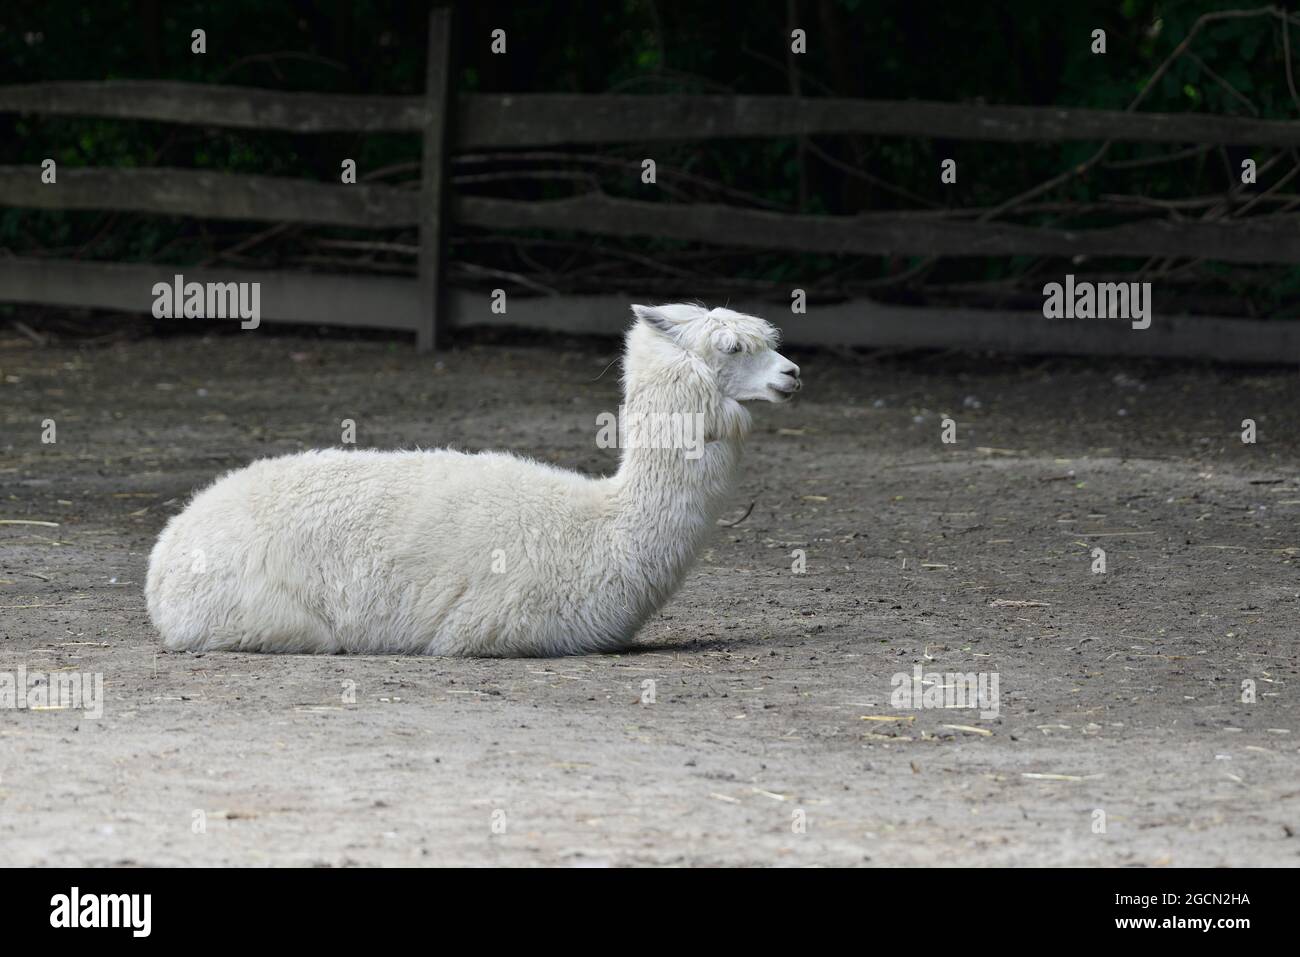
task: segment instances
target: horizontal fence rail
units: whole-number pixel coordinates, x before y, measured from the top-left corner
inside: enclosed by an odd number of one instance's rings
[[[1106,140],[1153,143],[1187,142],[1288,147],[1300,145],[1300,123],[1198,115],[914,101],[887,101],[769,96],[668,96],[531,94],[514,96],[475,95],[462,98],[460,130],[455,145],[459,150],[520,145],[545,145],[839,134],[860,134],[1009,142],[1057,142],[1071,140]]]
[[[335,185],[294,178],[163,168],[65,168],[58,171],[56,184],[41,184],[38,167],[0,167],[0,205],[52,209],[79,210],[113,209],[147,213],[231,220],[285,221],[368,228],[411,227],[419,222],[419,197],[416,191],[377,185]]]
[[[411,331],[420,330],[418,283],[415,279],[329,275],[297,271],[248,270],[139,263],[108,263],[22,257],[0,258],[0,298],[10,301],[40,303],[70,307],[107,309],[151,314],[154,301],[152,287],[159,282],[172,283],[174,275],[181,273],[187,283],[259,282],[261,319],[318,325]]]
[[[450,198],[450,216],[457,224],[499,230],[545,229],[602,235],[635,236],[718,243],[749,248],[818,253],[966,257],[1018,255],[1087,256],[1191,256],[1230,262],[1300,264],[1300,214],[1253,220],[1172,223],[1148,220],[1084,231],[942,219],[931,214],[869,214],[858,216],[791,215],[722,205],[651,202],[588,194],[559,200],[524,201],[468,196]],[[255,221],[287,221],[381,229],[416,225],[420,217],[420,193],[389,186],[324,184],[296,179],[173,169],[63,169],[55,185],[42,184],[37,167],[0,167],[0,205],[54,209],[116,209],[158,214]]]
[[[430,113],[422,96],[345,95],[274,91],[250,87],[222,86],[195,83],[117,80],[0,86],[0,112],[144,120],[183,124],[312,133],[348,131],[420,131]]]
[[[1266,364],[1300,361],[1300,323],[1212,317],[1161,316],[1149,329],[1134,333],[1124,321],[1045,319],[1039,312],[956,308],[940,309],[858,301],[812,305],[808,313],[781,323],[784,341],[795,346],[809,345],[987,350],[1026,354],[1118,355],[1138,357],[1215,358],[1221,361]],[[322,275],[292,271],[211,269],[150,264],[102,263],[17,257],[0,260],[0,289],[5,300],[150,313],[153,284],[182,273],[186,282],[260,282],[262,319],[319,325],[418,331],[422,324],[421,283],[414,279]],[[494,326],[537,328],[566,333],[612,335],[622,332],[631,320],[627,295],[537,297],[511,296],[506,315],[493,312],[491,296],[484,292],[453,290],[445,307],[448,322],[457,327]],[[732,308],[772,317],[789,303],[735,299]],[[211,320],[173,319],[177,323],[203,323]]]
[[[462,224],[501,229],[543,228],[626,236],[646,236],[723,243],[734,246],[807,252],[965,257],[1018,255],[1095,256],[1193,256],[1235,262],[1300,263],[1300,216],[1270,217],[1269,223],[1249,221],[1169,224],[1159,220],[1086,230],[1063,230],[1012,224],[943,220],[929,215],[869,214],[855,217],[790,215],[711,204],[652,203],[590,194],[569,199],[533,202],[462,196],[452,200],[453,218]]]
[[[1300,122],[1217,116],[1071,108],[775,96],[659,95],[465,94],[459,96],[452,151],[502,147],[837,134],[865,134],[1008,142],[1115,141],[1300,147]],[[425,97],[316,94],[188,83],[120,80],[0,86],[0,112],[115,118],[310,133],[349,131],[421,131],[430,118]]]

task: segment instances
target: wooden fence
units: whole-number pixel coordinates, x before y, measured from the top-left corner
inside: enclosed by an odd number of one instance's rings
[[[13,257],[0,260],[0,299],[150,312],[153,283],[179,270],[195,281],[260,281],[266,320],[414,331],[419,349],[432,349],[440,325],[497,321],[484,296],[447,294],[439,277],[447,221],[495,230],[550,229],[600,235],[645,236],[806,253],[939,256],[1177,256],[1246,263],[1300,263],[1300,217],[1285,215],[1235,221],[1187,222],[1142,221],[1104,228],[1073,230],[943,218],[925,212],[832,216],[791,215],[719,205],[646,202],[596,194],[536,202],[446,194],[447,154],[483,148],[859,133],[1012,142],[1099,140],[1300,148],[1300,123],[1216,116],[914,102],[731,96],[459,95],[449,93],[450,10],[431,14],[425,96],[340,96],[165,82],[120,81],[0,86],[0,111],[117,118],[309,133],[336,131],[409,131],[423,134],[420,190],[172,169],[59,169],[56,184],[44,185],[35,167],[0,167],[0,205],[57,209],[110,209],[217,219],[309,223],[368,228],[419,227],[418,279],[394,279],[284,271],[235,271]],[[788,341],[861,345],[989,348],[1009,351],[1204,356],[1243,361],[1300,361],[1300,322],[1162,317],[1146,331],[1131,334],[1125,322],[1047,320],[1037,313],[908,308],[863,301],[811,309],[782,323]],[[626,321],[627,303],[612,297],[511,298],[509,322],[576,331],[615,331]]]

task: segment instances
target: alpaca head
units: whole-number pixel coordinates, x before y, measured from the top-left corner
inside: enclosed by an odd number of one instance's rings
[[[685,364],[702,379],[711,382],[720,397],[738,402],[759,400],[771,402],[787,402],[801,387],[799,367],[774,349],[779,340],[779,331],[765,320],[723,308],[708,309],[696,304],[670,304],[659,306],[632,305],[632,309],[639,321],[629,333],[627,362],[630,377],[646,367]]]

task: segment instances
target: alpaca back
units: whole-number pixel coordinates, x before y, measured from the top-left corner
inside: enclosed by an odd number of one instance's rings
[[[629,615],[621,602],[603,618],[591,596],[608,587],[611,575],[608,484],[506,454],[469,455],[452,451],[384,453],[329,450],[262,461],[218,479],[167,525],[152,554],[146,591],[151,617],[170,648],[370,653],[515,654],[614,644]]]

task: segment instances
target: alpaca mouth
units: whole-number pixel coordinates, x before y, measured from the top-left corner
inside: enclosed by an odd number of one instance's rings
[[[791,388],[783,388],[773,385],[769,385],[769,388],[780,397],[780,401],[789,401],[800,388],[800,383],[796,382]]]

